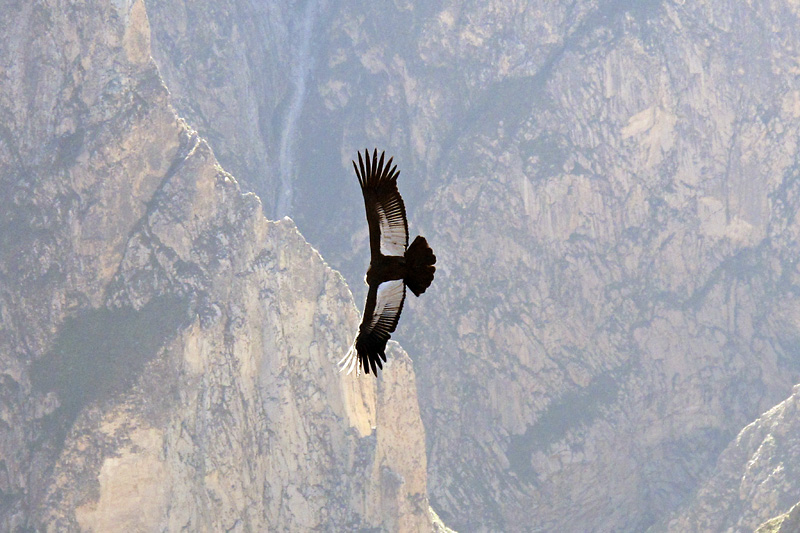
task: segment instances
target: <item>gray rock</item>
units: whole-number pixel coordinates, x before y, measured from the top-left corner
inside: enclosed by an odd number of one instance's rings
[[[746,427],[723,452],[713,473],[691,501],[690,505],[669,522],[666,530],[674,532],[731,532],[742,533],[754,531],[763,523],[778,515],[787,515],[770,522],[770,527],[760,526],[759,530],[781,532],[796,531],[800,509],[796,504],[800,497],[800,488],[797,483],[800,458],[800,385],[796,385],[790,397],[765,413]]]

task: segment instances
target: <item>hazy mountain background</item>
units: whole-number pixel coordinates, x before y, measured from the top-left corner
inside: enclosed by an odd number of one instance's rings
[[[196,0],[0,2],[0,411],[0,518],[5,529],[158,529],[257,530],[261,528],[420,530],[442,527],[428,511],[429,503],[449,527],[464,531],[739,531],[796,530],[800,497],[800,345],[800,164],[800,4],[795,1],[515,1],[412,2]],[[412,234],[425,234],[439,258],[436,282],[421,299],[409,299],[398,331],[393,363],[376,383],[334,373],[359,320],[348,287],[361,307],[368,247],[363,205],[349,161],[364,147],[385,149],[396,158]]]

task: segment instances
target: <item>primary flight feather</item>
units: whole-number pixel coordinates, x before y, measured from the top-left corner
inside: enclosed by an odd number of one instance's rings
[[[354,160],[353,165],[363,194],[369,231],[371,258],[366,278],[369,289],[359,330],[351,348],[339,364],[342,370],[370,373],[376,374],[386,360],[385,349],[391,333],[395,331],[404,302],[406,286],[418,297],[429,287],[434,277],[436,257],[424,237],[419,236],[408,246],[408,227],[404,204],[397,188],[398,172],[390,159],[384,164],[384,151],[379,158],[375,148],[371,159],[367,149],[363,156],[358,152],[358,166]]]

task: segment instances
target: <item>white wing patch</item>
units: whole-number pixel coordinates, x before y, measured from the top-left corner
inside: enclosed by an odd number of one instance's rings
[[[388,323],[394,320],[400,312],[402,308],[405,294],[405,285],[403,280],[392,280],[380,284],[378,288],[375,309],[370,322],[370,331],[380,327],[384,323]],[[389,336],[387,331],[386,337]]]
[[[377,208],[380,228],[380,250],[383,255],[402,256],[405,254],[408,239],[404,221],[400,218],[391,219],[387,215],[383,205],[379,204]]]

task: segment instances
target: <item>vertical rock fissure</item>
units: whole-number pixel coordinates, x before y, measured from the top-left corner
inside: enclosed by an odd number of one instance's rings
[[[307,0],[303,13],[303,17],[298,29],[299,39],[297,51],[292,62],[291,74],[294,91],[291,96],[280,137],[279,158],[280,188],[273,218],[278,219],[291,213],[293,198],[293,183],[295,171],[295,148],[297,137],[298,124],[305,103],[308,78],[314,66],[315,60],[312,49],[313,30],[317,16],[321,7],[320,2],[313,0]]]

